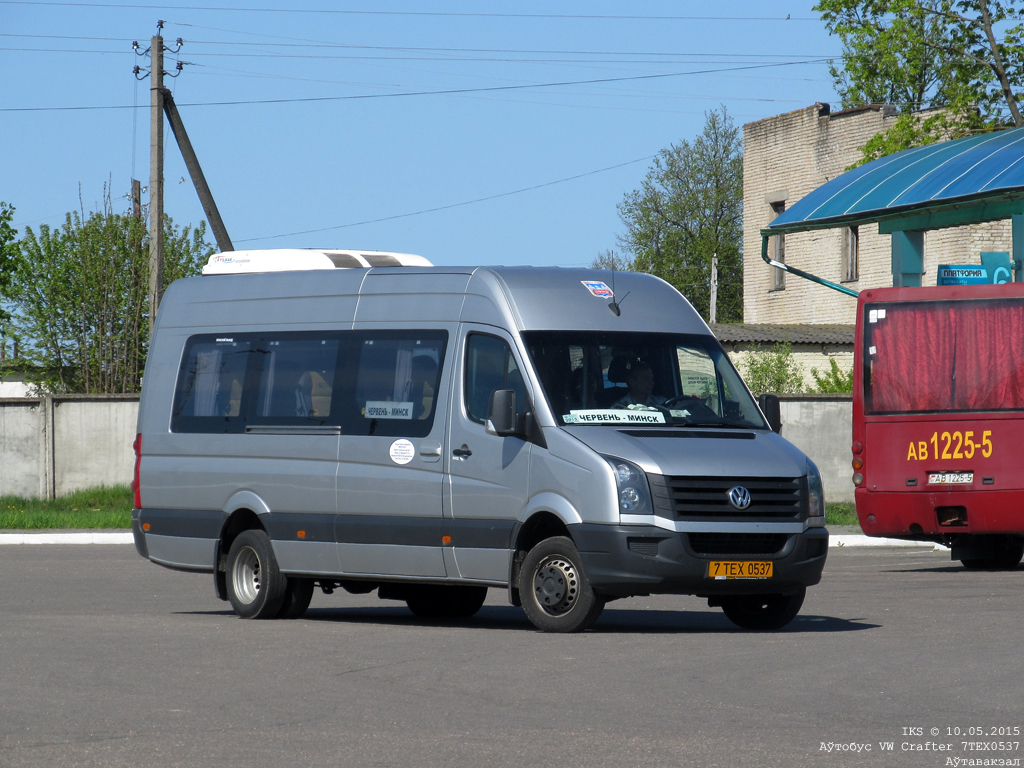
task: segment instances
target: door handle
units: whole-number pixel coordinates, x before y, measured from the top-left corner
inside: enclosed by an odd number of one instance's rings
[[[472,455],[472,452],[466,444],[464,444],[459,448],[453,449],[453,456],[462,459],[466,458]]]

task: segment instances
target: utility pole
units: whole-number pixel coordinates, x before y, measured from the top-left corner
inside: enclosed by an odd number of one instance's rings
[[[162,295],[164,279],[164,248],[163,233],[164,151],[163,117],[166,115],[221,252],[234,251],[233,247],[171,94],[163,85],[165,73],[163,68],[164,54],[163,36],[159,34],[165,22],[160,19],[157,23],[158,34],[152,37],[149,51],[151,63],[149,74],[151,81],[151,162],[149,225],[150,239],[149,282],[150,334],[151,338]],[[133,212],[137,216],[141,215],[141,204],[135,207],[137,182],[133,181]],[[183,68],[183,62],[177,61],[177,73],[168,75],[176,78]],[[177,49],[168,49],[175,53],[181,49],[184,40],[177,38]],[[142,71],[137,65],[134,70],[137,79]],[[132,45],[139,56],[138,47],[137,42]]]
[[[164,258],[163,247],[163,110],[163,36],[158,34],[152,37],[150,50],[151,60],[151,170],[149,190],[150,194],[150,210],[149,304],[150,312],[150,338],[152,335],[162,294]],[[158,30],[162,30],[163,20],[158,22]]]
[[[141,219],[141,184],[139,180],[133,179],[131,181],[131,191],[132,217],[137,221]]]
[[[164,108],[173,134],[176,140],[218,245],[221,252],[229,252],[234,250],[233,246],[203,173],[171,94],[169,91],[164,93]]]
[[[717,304],[718,280],[718,264],[717,253],[714,253],[712,258],[711,275],[710,305],[709,314],[709,324],[716,324]]]

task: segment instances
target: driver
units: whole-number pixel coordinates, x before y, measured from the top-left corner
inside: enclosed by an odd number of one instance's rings
[[[631,405],[660,406],[667,402],[664,397],[652,394],[654,383],[654,376],[651,364],[640,362],[633,365],[628,373],[626,381],[628,388],[628,393],[614,403],[614,407],[627,407]]]

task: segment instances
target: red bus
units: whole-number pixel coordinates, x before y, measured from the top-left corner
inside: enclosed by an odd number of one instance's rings
[[[856,506],[860,524],[866,535],[939,542],[951,547],[952,558],[973,569],[1015,569],[1024,554],[1024,283],[998,285],[886,288],[862,291],[858,298],[853,397],[853,462]]]

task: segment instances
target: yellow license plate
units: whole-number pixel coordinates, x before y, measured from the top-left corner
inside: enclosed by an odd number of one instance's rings
[[[769,561],[709,561],[707,573],[708,577],[718,580],[727,579],[764,579],[771,578],[773,574],[773,563]]]

